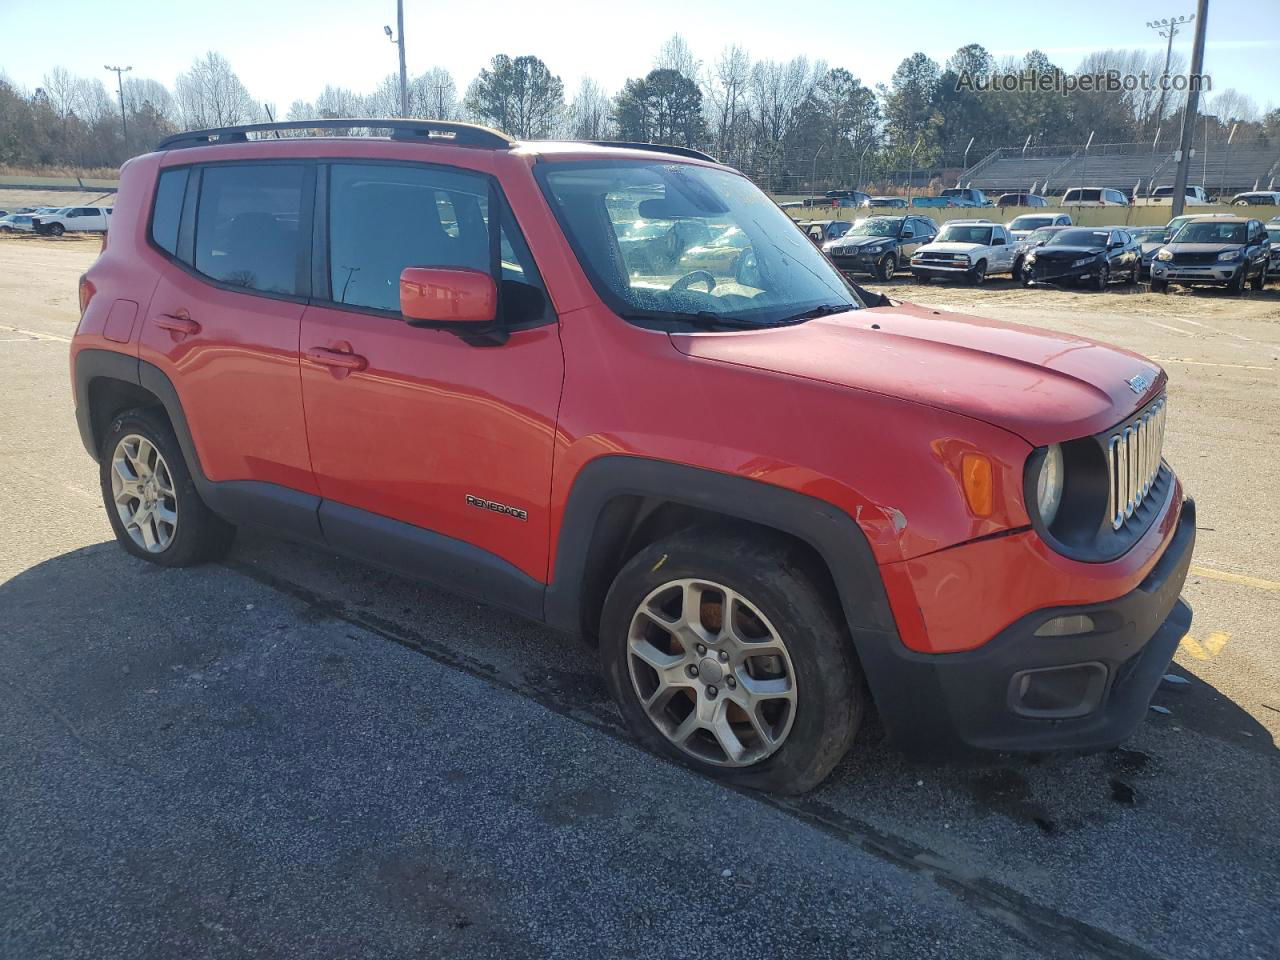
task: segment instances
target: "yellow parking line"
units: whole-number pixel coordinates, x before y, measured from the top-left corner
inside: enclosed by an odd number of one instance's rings
[[[24,329],[6,325],[0,325],[1,330],[22,334],[37,339],[58,341],[70,343],[72,338],[50,333],[43,333]]]
[[[1221,571],[1198,565],[1193,565],[1189,568],[1191,574],[1209,579],[1217,580],[1266,591],[1280,592],[1280,582]]]
[[[1180,649],[1195,659],[1203,661],[1217,657],[1226,645],[1229,639],[1229,635],[1222,632],[1214,632],[1209,635],[1202,644],[1189,634],[1183,637],[1180,643]]]

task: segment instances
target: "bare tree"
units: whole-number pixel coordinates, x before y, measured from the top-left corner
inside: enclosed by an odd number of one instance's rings
[[[73,114],[77,112],[79,93],[79,80],[63,67],[56,66],[42,78],[42,86],[51,108],[60,120],[64,122]]]
[[[260,109],[231,67],[225,57],[212,51],[195,61],[189,70],[179,75],[175,83],[175,99],[183,123],[188,129],[227,126],[250,122],[259,118]]]
[[[738,45],[730,45],[724,49],[709,71],[709,76],[704,88],[704,107],[708,115],[708,125],[718,154],[728,162],[738,155],[741,130],[747,114],[747,87],[751,74],[751,62],[748,53]]]
[[[591,78],[584,78],[574,98],[569,110],[571,128],[567,134],[575,139],[596,140],[609,139],[615,132],[611,114],[610,98],[599,84]]]
[[[1257,123],[1262,115],[1256,102],[1250,97],[1241,93],[1233,88],[1228,88],[1207,99],[1204,110],[1206,114],[1216,116],[1221,124],[1227,126],[1235,122],[1248,123]]]
[[[458,100],[456,83],[448,70],[442,67],[434,67],[412,80],[410,87],[410,111],[412,115],[424,118],[448,121],[461,119],[461,106]]]
[[[653,62],[653,69],[658,70],[666,69],[675,71],[689,79],[697,81],[699,76],[701,62],[695,58],[686,41],[681,34],[677,33],[671,36],[660,48]]]

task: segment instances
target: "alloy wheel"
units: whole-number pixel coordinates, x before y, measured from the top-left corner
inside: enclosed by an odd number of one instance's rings
[[[139,434],[128,434],[118,442],[112,457],[111,472],[112,494],[118,516],[125,530],[137,545],[152,553],[160,553],[169,547],[176,533],[178,521],[176,494],[171,474],[163,457],[153,443]]]
[[[793,724],[797,702],[794,668],[785,642],[764,614],[744,596],[721,584],[701,579],[682,579],[666,583],[649,593],[635,610],[627,635],[627,669],[639,702],[652,723],[680,750],[702,761],[719,766],[744,767],[760,762],[783,746]]]

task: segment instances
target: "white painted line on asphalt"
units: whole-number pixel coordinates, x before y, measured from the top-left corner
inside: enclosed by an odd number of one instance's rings
[[[1156,321],[1148,319],[1146,322],[1153,325],[1178,334],[1189,337],[1194,335],[1194,333]]]
[[[1262,371],[1274,371],[1273,367],[1231,363],[1200,361],[1183,358],[1151,356],[1151,359],[1157,362],[1175,362],[1184,364],[1231,368]]]
[[[70,343],[72,338],[55,334],[32,331],[7,325],[0,325],[1,330],[22,334],[28,337],[40,340],[49,340]]]

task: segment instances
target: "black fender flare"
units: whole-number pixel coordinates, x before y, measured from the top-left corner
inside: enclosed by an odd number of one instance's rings
[[[546,592],[543,617],[550,626],[575,634],[582,634],[581,608],[596,530],[610,502],[619,497],[644,497],[692,507],[729,518],[743,520],[790,535],[810,546],[827,566],[837,590],[844,616],[866,671],[883,660],[872,651],[862,657],[864,647],[901,646],[881,575],[865,535],[852,516],[823,500],[757,480],[681,464],[625,455],[606,455],[587,463],[574,480],[562,519],[553,578]]]
[[[155,396],[167,414],[200,497],[210,509],[234,523],[263,526],[295,538],[317,543],[324,543],[317,514],[321,499],[312,495],[273,484],[256,481],[210,481],[203,469],[180,397],[170,378],[158,367],[137,357],[108,350],[89,348],[77,353],[73,378],[77,422],[83,444],[95,460],[99,457],[90,398],[90,384],[98,378],[110,378],[132,384]]]

